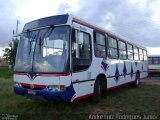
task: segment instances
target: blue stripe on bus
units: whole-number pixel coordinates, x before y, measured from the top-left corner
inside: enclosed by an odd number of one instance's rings
[[[50,91],[46,89],[40,90],[34,90],[36,91],[36,95],[32,95],[28,94],[28,91],[29,89],[18,86],[14,86],[14,90],[16,94],[17,92],[17,94],[25,96],[29,98],[38,99],[42,100],[43,99],[49,101],[55,100],[56,101],[60,101],[60,100],[64,101],[71,102],[71,101],[75,95],[76,93],[73,87],[73,86],[72,82],[71,85],[67,87],[66,88],[64,91]]]

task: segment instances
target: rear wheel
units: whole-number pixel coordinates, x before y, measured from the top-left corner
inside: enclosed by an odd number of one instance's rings
[[[93,101],[97,103],[100,101],[102,94],[102,85],[100,84],[100,80],[98,79],[96,79],[94,87],[94,92]]]

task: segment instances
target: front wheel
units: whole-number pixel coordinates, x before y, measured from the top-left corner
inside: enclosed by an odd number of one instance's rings
[[[100,101],[102,94],[102,87],[100,83],[100,80],[98,78],[95,82],[94,88],[94,92],[93,101],[97,103]]]

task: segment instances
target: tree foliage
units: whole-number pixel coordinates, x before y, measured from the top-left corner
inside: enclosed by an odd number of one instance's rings
[[[8,45],[10,46],[6,48],[5,47],[3,56],[5,59],[10,65],[14,65],[15,63],[16,54],[17,50],[18,44],[19,41],[17,39],[15,40]],[[13,46],[12,48],[12,44],[15,44]],[[13,43],[13,42],[14,42],[15,43]]]

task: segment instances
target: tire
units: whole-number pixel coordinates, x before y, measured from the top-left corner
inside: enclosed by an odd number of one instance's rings
[[[94,89],[93,101],[96,103],[100,102],[100,100],[102,96],[102,87],[100,83],[100,80],[98,78],[95,82]]]
[[[140,85],[140,77],[139,73],[136,73],[136,79],[134,83],[134,85],[135,87],[139,87]]]
[[[106,96],[106,93],[107,85],[103,85],[107,83],[101,83],[101,96],[104,97]]]

